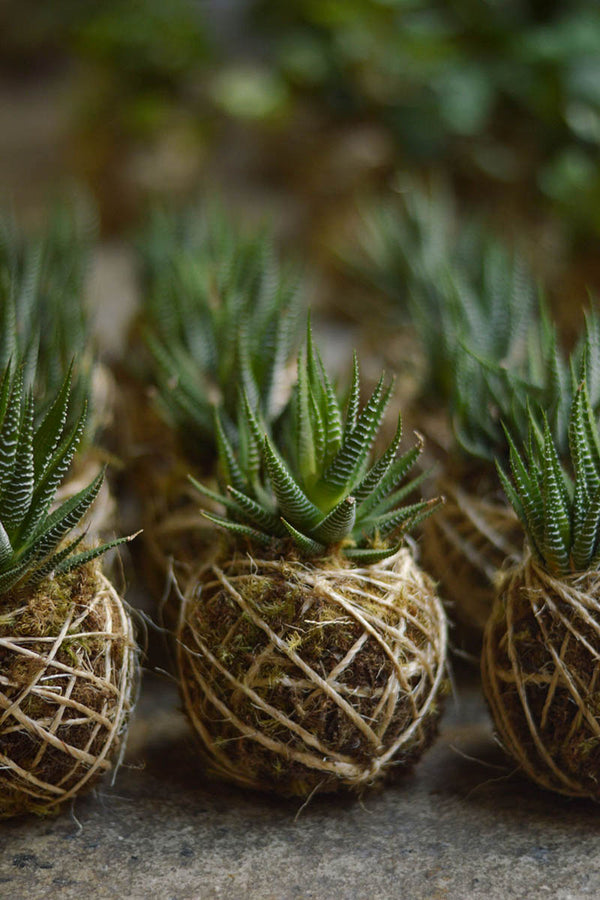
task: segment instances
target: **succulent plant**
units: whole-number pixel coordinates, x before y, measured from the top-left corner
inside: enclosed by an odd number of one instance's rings
[[[156,212],[142,244],[144,267],[144,333],[153,358],[153,369],[163,411],[185,436],[192,453],[202,455],[208,445],[214,452],[213,402],[222,404],[224,427],[232,435],[239,385],[244,387],[252,404],[258,404],[265,421],[270,422],[279,415],[286,398],[286,370],[294,347],[299,299],[296,277],[279,267],[270,237],[263,233],[246,236],[229,223],[220,211],[214,210],[199,215],[196,209],[178,217]]]
[[[459,226],[449,190],[442,185],[426,189],[411,180],[402,191],[402,202],[377,206],[366,216],[361,235],[363,255],[367,261],[362,267],[362,275],[381,288],[392,301],[392,308],[408,318],[416,331],[426,362],[425,383],[422,390],[424,397],[443,406],[454,395],[457,367],[467,348],[471,354],[497,364],[515,366],[523,363],[528,337],[536,321],[536,309],[534,280],[522,256],[509,250],[472,218]]]
[[[26,234],[12,217],[6,214],[0,221],[0,371],[12,360],[20,359],[24,366],[25,382],[29,385],[35,372],[38,404],[58,391],[72,362],[76,361],[75,374],[82,383],[81,390],[84,394],[94,359],[93,345],[90,336],[90,319],[83,300],[85,276],[88,268],[95,227],[92,213],[81,205],[76,208],[64,202],[54,207],[43,230],[33,235]]]
[[[110,581],[101,572],[96,560],[108,550],[129,539],[117,539],[99,546],[85,547],[81,522],[101,488],[103,471],[92,482],[59,504],[55,494],[72,461],[85,427],[85,407],[70,411],[72,368],[45,414],[37,416],[32,389],[24,386],[24,366],[18,362],[5,368],[0,385],[0,709],[0,818],[30,812],[47,814],[58,809],[118,763],[128,718],[135,699],[138,666],[132,626],[128,613]]]
[[[104,475],[101,471],[91,483],[53,510],[52,505],[59,485],[67,473],[83,434],[85,423],[85,408],[72,426],[68,425],[72,375],[70,369],[56,398],[37,427],[35,423],[35,405],[31,390],[25,390],[23,367],[19,366],[13,375],[7,366],[0,382],[0,595],[38,583],[52,573],[55,578],[87,563],[127,539],[119,539],[95,548],[76,553],[86,534],[81,534],[63,543],[81,521],[100,490]]]
[[[569,428],[569,458],[573,475],[568,474],[561,463],[559,451],[547,420],[542,432],[531,413],[529,417],[529,440],[525,450],[520,453],[509,433],[511,480],[500,465],[498,469],[503,487],[525,530],[532,555],[555,576],[592,570],[600,559],[600,445],[596,417],[592,408],[584,374],[573,399]]]
[[[446,635],[443,611],[431,583],[399,540],[409,527],[434,511],[437,501],[402,504],[420,480],[404,478],[421,451],[419,445],[399,456],[400,423],[392,443],[372,463],[368,460],[391,393],[383,378],[361,410],[357,359],[345,413],[313,343],[309,325],[305,353],[299,357],[298,380],[276,440],[267,434],[246,393],[241,398],[238,451],[234,450],[217,415],[216,426],[224,493],[196,485],[205,496],[226,506],[227,518],[207,513],[208,518],[228,533],[220,548],[200,566],[195,565],[179,589],[182,604],[177,633],[177,659],[183,699],[209,767],[223,777],[249,787],[305,797],[316,791],[361,790],[388,777],[394,766],[412,764],[434,738],[443,693]]]
[[[423,474],[406,482],[406,476],[422,450],[421,442],[398,457],[402,433],[401,418],[390,446],[371,464],[368,457],[375,442],[394,384],[385,385],[383,375],[366,405],[360,410],[360,376],[356,355],[352,385],[344,414],[314,342],[308,325],[305,355],[298,358],[298,379],[290,405],[285,438],[278,447],[268,435],[245,392],[240,407],[238,427],[240,453],[236,455],[217,414],[216,429],[221,475],[227,493],[217,494],[195,482],[201,492],[226,506],[228,518],[206,515],[229,531],[266,547],[276,541],[292,543],[306,556],[318,556],[337,545],[345,556],[368,564],[395,554],[399,548],[396,538],[432,513],[438,504],[434,501],[420,501],[407,505],[401,505],[423,479]]]
[[[584,362],[571,407],[566,471],[547,421],[541,431],[531,415],[529,441],[521,452],[509,436],[511,478],[499,467],[500,479],[527,535],[528,554],[500,580],[498,593],[484,633],[482,672],[484,688],[501,742],[527,775],[543,787],[568,795],[598,798],[598,741],[596,681],[600,654],[600,635],[598,563],[600,559],[600,432],[590,400]]]

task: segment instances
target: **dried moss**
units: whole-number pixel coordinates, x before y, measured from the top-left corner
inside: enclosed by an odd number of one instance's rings
[[[506,748],[532,778],[544,787],[563,793],[600,799],[600,727],[600,623],[594,615],[600,604],[600,586],[595,573],[577,584],[577,594],[586,596],[593,618],[587,622],[577,602],[568,602],[573,586],[566,583],[557,591],[549,578],[539,579],[540,570],[529,564],[510,580],[494,607],[494,615],[486,631],[482,668],[486,693],[499,734]]]
[[[66,795],[85,779],[93,760],[104,753],[111,727],[97,719],[97,714],[110,721],[119,702],[119,690],[113,679],[129,661],[124,657],[131,652],[130,636],[123,631],[116,599],[106,592],[97,564],[93,563],[55,579],[47,578],[32,594],[4,596],[0,605],[0,755],[4,763],[0,771],[0,817],[26,812],[42,813],[58,807],[61,795]],[[104,770],[102,765],[86,786],[90,786]],[[46,733],[54,734],[56,745],[48,742]],[[118,739],[111,752],[118,751]],[[101,591],[102,601],[94,602]],[[71,623],[63,635],[67,621]]]
[[[314,790],[329,791],[381,782],[392,766],[409,766],[433,740],[441,707],[433,680],[444,666],[440,620],[427,603],[435,602],[429,582],[421,581],[422,594],[417,600],[415,587],[387,590],[353,579],[351,567],[332,564],[320,571],[295,562],[263,561],[263,569],[249,571],[248,560],[241,558],[224,565],[227,585],[208,569],[199,600],[189,600],[181,633],[179,657],[184,696],[193,721],[211,736],[203,742],[210,766],[221,775],[248,786],[306,797]],[[371,635],[359,618],[335,602],[336,595],[354,604],[358,613],[374,623]],[[399,741],[399,752],[380,768],[377,760]],[[334,697],[312,678],[310,672],[328,681],[334,690]],[[416,723],[415,702],[429,701],[422,718]],[[406,684],[398,686],[396,666],[406,666]],[[427,672],[417,658],[420,650],[432,662]],[[261,743],[261,735],[278,742],[278,751]],[[316,746],[295,730],[294,725],[315,737]],[[405,742],[401,738],[413,724],[415,733]],[[339,698],[349,703],[355,715],[349,715]],[[222,666],[209,660],[206,647]],[[328,770],[320,765],[319,759],[332,763]],[[373,731],[380,736],[376,747],[372,737]],[[308,675],[293,654],[309,669]],[[404,641],[394,639],[403,630]],[[368,723],[369,730],[361,729],[360,723]],[[242,609],[235,593],[243,597]],[[335,760],[343,763],[336,772]],[[364,596],[355,593],[358,584]],[[387,690],[389,698],[380,703]],[[314,581],[323,576],[323,585]]]

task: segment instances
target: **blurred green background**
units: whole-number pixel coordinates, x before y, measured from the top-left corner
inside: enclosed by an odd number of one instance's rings
[[[600,227],[600,5],[589,0],[275,0],[59,0],[43,5],[27,0],[5,0],[0,9],[0,194],[32,218],[55,192],[74,182],[89,190],[98,205],[104,235],[127,234],[155,198],[186,199],[198,192],[217,189],[251,216],[272,218],[283,241],[301,248],[316,265],[336,271],[335,253],[359,203],[372,194],[384,195],[401,173],[445,179],[457,193],[459,208],[480,213],[513,235],[521,235],[558,305],[580,304],[584,287],[596,288],[600,279],[596,248]]]

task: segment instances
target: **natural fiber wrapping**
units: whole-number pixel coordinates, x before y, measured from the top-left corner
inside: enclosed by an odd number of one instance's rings
[[[437,488],[447,500],[435,516],[430,517],[425,523],[422,547],[424,565],[439,582],[442,595],[449,607],[450,617],[473,634],[481,635],[492,608],[495,594],[495,584],[500,570],[521,557],[523,540],[522,528],[512,508],[500,499],[479,496],[464,491],[456,483],[444,480]]]
[[[27,812],[50,814],[96,782],[100,776],[116,768],[124,751],[127,723],[135,701],[139,673],[138,658],[130,617],[111,583],[91,564],[69,577],[65,585],[44,581],[34,595],[9,612],[0,606],[0,818]]]
[[[590,796],[600,800],[600,574],[596,572],[559,579],[553,577],[530,558],[508,576],[497,599],[485,632],[482,660],[483,685],[498,735],[505,748],[529,777],[543,787],[569,796]]]
[[[445,682],[446,644],[446,618],[429,578],[417,567],[408,550],[403,549],[381,564],[358,569],[331,560],[318,567],[297,561],[261,560],[239,555],[220,564],[208,564],[189,581],[183,594],[177,648],[181,688],[187,713],[202,742],[209,768],[220,776],[247,787],[300,796],[343,788],[359,790],[380,782],[393,766],[407,765],[416,760],[435,737]]]

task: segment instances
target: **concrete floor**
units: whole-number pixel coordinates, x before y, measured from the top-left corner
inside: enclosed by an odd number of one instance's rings
[[[147,676],[125,763],[112,790],[107,786],[96,796],[79,800],[72,813],[52,821],[29,819],[5,822],[0,828],[0,897],[8,900],[152,898],[163,900],[300,900],[305,897],[320,900],[442,900],[523,898],[568,900],[600,896],[600,812],[597,806],[543,793],[513,774],[492,739],[483,703],[474,687],[459,690],[459,702],[450,702],[440,739],[418,767],[400,783],[360,802],[322,798],[299,812],[297,805],[208,782],[200,769],[186,720],[179,714],[177,692],[166,678]]]

